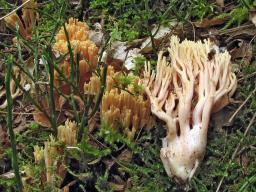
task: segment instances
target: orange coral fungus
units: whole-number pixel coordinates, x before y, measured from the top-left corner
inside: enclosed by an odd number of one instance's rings
[[[37,15],[36,11],[37,5],[36,1],[32,0],[26,3],[25,2],[25,0],[21,1],[26,4],[24,4],[24,5],[22,9],[22,21],[20,18],[16,13],[13,13],[4,19],[8,27],[13,28],[15,29],[18,24],[19,27],[19,31],[22,36],[27,40],[31,38],[32,34],[32,28],[36,20]]]
[[[80,22],[76,19],[70,17],[69,22],[65,24],[68,34],[69,41],[73,51],[74,56],[76,61],[78,54],[79,56],[79,85],[82,91],[85,82],[89,80],[91,70],[95,68],[98,60],[98,49],[94,42],[89,39],[89,28],[87,24],[83,22]],[[63,26],[55,37],[56,42],[53,46],[54,51],[62,55],[69,53],[67,40]],[[70,63],[70,58],[68,57],[60,64],[60,68],[63,69],[65,75],[69,78],[71,68]],[[67,94],[70,92],[69,87],[59,80],[59,74],[55,71],[55,84],[59,86],[64,93]]]
[[[80,22],[76,19],[70,18],[65,25],[68,35],[68,40],[69,40],[74,58],[74,79],[71,78],[71,60],[68,47],[68,43],[65,32],[64,27],[61,28],[55,37],[55,42],[53,46],[54,53],[64,56],[64,58],[58,65],[58,70],[54,70],[54,86],[63,94],[69,95],[71,92],[71,86],[69,82],[64,81],[63,75],[74,84],[72,85],[79,85],[75,89],[74,101],[78,104],[80,112],[83,107],[83,101],[78,97],[79,93],[83,92],[83,87],[85,82],[89,81],[92,72],[95,68],[98,60],[98,49],[94,43],[89,39],[89,28],[86,23]],[[58,115],[58,122],[62,122],[64,115],[61,110],[67,100],[56,91],[54,94],[55,107],[57,111],[61,111]],[[41,125],[47,127],[51,127],[50,123],[46,116],[37,109],[34,115],[34,119]],[[47,112],[49,111],[49,105],[43,98],[42,102],[44,107]],[[67,104],[65,107],[68,108],[71,106]],[[77,76],[79,76],[79,81],[78,80]],[[62,74],[58,73],[61,72]],[[78,84],[74,83],[77,82]]]
[[[136,132],[141,128],[149,124],[150,116],[150,109],[149,100],[145,99],[143,96],[144,93],[140,94],[136,94],[134,85],[138,83],[138,77],[131,75],[124,76],[127,77],[133,78],[133,83],[130,84],[123,89],[120,89],[115,86],[118,82],[118,77],[122,74],[119,72],[114,72],[113,67],[109,66],[108,71],[106,85],[106,90],[104,95],[102,99],[101,112],[102,120],[113,129],[119,130],[125,134],[126,134],[129,139],[133,139]],[[92,76],[89,83],[84,85],[86,86],[84,88],[86,93],[95,95],[99,93],[100,85],[100,79],[96,76]]]

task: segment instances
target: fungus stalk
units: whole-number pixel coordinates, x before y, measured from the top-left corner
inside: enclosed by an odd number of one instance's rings
[[[163,57],[163,52],[159,52],[156,71],[151,71],[149,63],[145,65],[145,69],[143,83],[147,94],[150,99],[152,113],[165,122],[167,127],[167,135],[163,140],[160,156],[168,176],[172,176],[179,182],[186,182],[191,179],[204,155],[206,147],[208,126],[211,113],[219,110],[228,104],[229,99],[233,94],[236,88],[236,79],[235,74],[231,71],[230,60],[230,56],[227,51],[220,53],[219,50],[215,50],[215,53],[211,59],[208,54],[212,51],[213,47],[209,40],[195,42],[186,40],[181,43],[177,37],[173,36],[168,50],[171,60],[169,63],[164,55]]]

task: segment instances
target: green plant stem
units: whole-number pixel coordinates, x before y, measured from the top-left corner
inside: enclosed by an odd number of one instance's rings
[[[12,125],[12,113],[13,103],[11,93],[10,83],[11,79],[11,73],[13,64],[13,60],[10,56],[7,60],[7,72],[5,80],[6,90],[7,104],[7,124],[9,136],[11,141],[12,155],[12,164],[15,174],[15,176],[19,191],[22,191],[22,183],[21,178],[19,173],[19,169],[18,162],[16,144],[16,140]]]
[[[98,95],[94,106],[90,114],[89,115],[89,119],[94,116],[98,109],[100,104],[105,90],[106,84],[107,71],[108,65],[104,63],[103,69],[103,73],[101,77],[101,84],[100,91]]]
[[[82,116],[81,121],[79,128],[78,135],[78,142],[81,142],[82,139],[85,134],[84,135],[85,129],[86,125],[87,126],[89,118],[88,117],[88,113],[91,106],[93,102],[93,96],[91,95],[89,95],[88,99],[87,97],[87,102]]]
[[[66,28],[65,23],[64,22],[63,26],[65,34],[67,40],[67,44],[70,56],[70,77],[71,81],[74,81],[76,79],[75,76],[75,64],[73,51],[71,45],[69,38],[68,32]],[[77,111],[76,104],[74,98],[75,90],[73,86],[70,86],[71,92],[71,103],[75,114],[76,120],[77,122],[81,121],[79,119],[79,115]],[[75,85],[79,85],[79,82],[75,82]],[[76,86],[78,90],[79,90],[79,86]],[[79,71],[78,72],[79,74]]]
[[[57,130],[56,113],[55,107],[54,90],[54,64],[52,58],[52,54],[51,47],[47,47],[46,49],[47,61],[49,72],[50,83],[49,94],[49,101],[52,118],[52,127],[54,131],[55,135],[57,135]]]

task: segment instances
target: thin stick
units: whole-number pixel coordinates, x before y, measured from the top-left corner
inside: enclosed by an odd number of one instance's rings
[[[5,80],[6,90],[7,104],[7,125],[10,138],[11,142],[12,154],[12,165],[15,173],[16,181],[17,182],[19,191],[22,191],[22,183],[21,178],[19,172],[18,160],[17,156],[16,141],[15,135],[13,130],[12,119],[12,113],[13,103],[11,95],[11,90],[10,85],[12,68],[13,64],[13,60],[10,56],[7,60],[7,72]]]
[[[28,112],[11,112],[15,115],[32,115],[36,113]],[[1,111],[0,110],[0,114],[6,114],[9,112]]]
[[[21,8],[31,0],[28,0],[22,4],[12,11],[4,16],[0,18],[0,21],[9,16],[13,13],[20,9]]]
[[[238,143],[236,148],[232,155],[231,160],[230,158],[229,164],[233,161],[239,149],[242,142],[249,131],[249,130],[253,124],[256,118],[256,113],[255,113],[249,123],[244,133],[244,136],[240,139],[239,143]],[[223,176],[219,183],[217,188],[216,191],[217,192],[219,192],[221,186],[226,176]],[[227,172],[229,166],[226,169]]]
[[[255,92],[256,90],[256,86],[254,89],[249,95],[246,99],[239,107],[233,114],[230,118],[228,122],[229,122],[229,123],[233,121],[234,118],[237,114],[247,102]]]

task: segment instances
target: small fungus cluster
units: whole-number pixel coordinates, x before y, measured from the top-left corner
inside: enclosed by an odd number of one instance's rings
[[[34,159],[36,164],[42,164],[44,165],[44,169],[43,169],[41,174],[46,176],[41,177],[43,184],[49,184],[53,185],[58,186],[60,185],[65,175],[66,171],[66,167],[65,163],[66,163],[64,151],[64,146],[72,146],[76,145],[77,141],[77,133],[78,129],[76,123],[69,120],[65,121],[65,125],[59,125],[58,130],[57,139],[52,136],[49,137],[49,140],[44,143],[44,147],[35,146],[34,149]],[[28,184],[24,181],[23,180],[25,186]],[[29,174],[28,175],[26,171],[27,176],[30,175],[33,177],[33,175]]]
[[[67,35],[71,46],[74,57],[75,65],[79,67],[79,85],[82,91],[85,82],[89,80],[92,71],[95,67],[98,61],[98,49],[94,42],[89,39],[89,28],[87,24],[83,22],[81,22],[74,18],[70,18],[67,24],[65,24],[67,32],[67,34],[65,32],[64,27],[62,27],[55,37],[55,43],[53,46],[54,51],[58,54],[63,55],[68,54],[68,55],[63,62],[59,64],[59,68],[62,69],[66,77],[68,78],[70,77],[71,63],[68,46],[68,42],[66,36]],[[59,73],[55,71],[55,82],[56,86],[61,87],[61,91],[66,94],[70,94],[70,89],[68,85],[59,80]],[[76,63],[77,59],[79,60],[79,63]]]
[[[106,89],[102,99],[101,108],[101,117],[102,121],[106,123],[113,129],[118,130],[124,133],[129,139],[133,139],[137,130],[144,127],[149,124],[150,116],[150,111],[149,100],[143,97],[143,94],[138,94],[133,95],[134,91],[134,84],[138,84],[139,78],[135,76],[131,76],[134,78],[133,83],[128,85],[126,89],[121,89],[115,86],[117,82],[118,76],[122,73],[114,71],[113,67],[109,66],[107,74]],[[85,92],[89,94],[96,94],[99,92],[100,84],[100,79],[95,75],[91,77],[89,84],[85,84]]]

